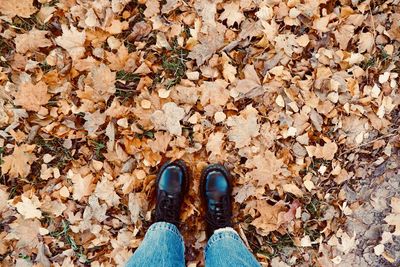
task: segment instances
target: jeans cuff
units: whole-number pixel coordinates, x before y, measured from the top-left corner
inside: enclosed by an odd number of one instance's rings
[[[242,242],[240,237],[236,231],[233,228],[229,227],[225,227],[227,228],[217,229],[207,242],[207,247],[206,245],[205,251],[207,251],[209,247],[210,247],[216,242],[222,239],[228,238],[236,240],[240,242]]]
[[[149,227],[148,232],[151,231],[157,232],[158,231],[162,231],[164,230],[169,231],[173,233],[183,242],[183,238],[178,229],[175,225],[167,222],[158,222],[154,223]]]

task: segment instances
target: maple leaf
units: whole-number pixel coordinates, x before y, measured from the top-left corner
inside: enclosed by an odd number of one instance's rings
[[[15,105],[19,105],[28,111],[39,111],[41,106],[47,104],[51,96],[47,92],[48,88],[46,84],[42,81],[41,81],[35,85],[30,82],[24,83],[19,86],[18,90],[15,95],[15,99],[14,101]]]
[[[188,55],[189,58],[196,60],[196,65],[200,66],[207,60],[219,49],[224,46],[224,38],[223,31],[225,30],[220,27],[210,27],[208,30],[208,34],[203,34],[199,36],[199,44],[195,45],[192,50]]]
[[[85,130],[87,130],[89,135],[91,135],[95,134],[99,127],[105,123],[106,115],[105,113],[101,113],[100,110],[96,110],[94,113],[86,112],[84,118],[86,120],[83,126]]]
[[[31,164],[36,160],[36,156],[32,153],[35,148],[35,145],[30,145],[24,144],[20,146],[15,146],[12,154],[4,157],[3,160],[3,164],[1,165],[3,175],[8,173],[11,178],[16,178],[20,176],[22,178],[26,178],[30,172],[31,168]]]
[[[80,32],[73,26],[72,25],[70,29],[65,25],[61,25],[63,33],[63,35],[56,38],[55,39],[56,43],[63,48],[68,51],[68,52],[73,60],[75,61],[79,59],[84,55],[85,51],[85,49],[84,44],[86,39],[86,35],[85,31]]]
[[[15,206],[17,210],[25,219],[29,219],[36,218],[40,219],[42,215],[42,212],[37,208],[40,208],[41,204],[39,200],[35,195],[31,199],[26,197],[23,194],[21,197],[22,202],[18,202]]]
[[[145,4],[146,4],[146,8],[143,13],[145,16],[149,18],[155,16],[160,13],[160,1],[156,0],[147,0]]]
[[[337,144],[333,142],[327,142],[329,143],[325,143],[324,146],[320,146],[318,143],[317,146],[306,146],[306,150],[307,150],[309,156],[312,157],[321,158],[327,160],[333,160],[334,157],[336,152],[337,152],[338,148]]]
[[[224,10],[224,11],[220,16],[220,20],[222,21],[227,20],[227,25],[229,26],[233,26],[235,23],[240,24],[245,18],[244,14],[239,10],[239,2],[230,2],[232,3],[228,3],[223,6]]]
[[[246,161],[246,168],[255,168],[249,172],[248,171],[248,176],[257,181],[259,186],[263,186],[268,185],[270,189],[274,190],[276,186],[276,181],[274,180],[275,176],[279,175],[282,171],[283,161],[275,157],[274,153],[266,149],[263,154],[259,154],[251,158]]]
[[[39,231],[41,227],[40,221],[36,219],[32,219],[26,220],[18,215],[17,220],[10,224],[11,232],[7,235],[6,239],[10,240],[14,239],[18,240],[16,248],[36,248],[39,243],[38,236],[41,236]]]
[[[16,16],[19,16],[25,18],[29,18],[32,14],[36,12],[37,10],[33,5],[33,0],[23,0],[13,1],[7,0],[3,0],[1,1],[0,2],[0,12],[10,18],[12,18]]]
[[[147,142],[151,150],[156,153],[159,152],[165,153],[171,140],[171,135],[168,133],[156,132],[154,135],[155,139],[154,140],[150,140]]]
[[[259,130],[260,126],[257,122],[258,111],[249,104],[245,109],[240,112],[240,116],[235,116],[229,117],[226,123],[231,128],[228,133],[228,140],[235,142],[235,147],[240,148],[244,147],[250,144],[251,138],[259,135]]]
[[[353,25],[341,25],[338,30],[334,31],[334,34],[336,39],[339,44],[339,47],[342,49],[346,49],[350,40],[354,37],[353,36],[355,28]]]
[[[211,161],[212,160],[216,159],[218,155],[219,156],[222,155],[223,149],[222,150],[223,143],[224,133],[220,132],[215,132],[217,133],[213,133],[208,137],[208,141],[206,146],[206,150],[209,152],[211,152],[209,157]]]
[[[266,200],[256,200],[248,203],[247,206],[253,208],[259,212],[260,216],[253,220],[251,223],[253,225],[259,230],[260,230],[262,235],[267,235],[271,232],[276,230],[280,227],[283,222],[283,216],[287,209],[286,209],[283,201],[278,202],[274,205],[269,205]]]
[[[105,177],[101,180],[101,182],[97,183],[96,188],[94,194],[100,199],[104,200],[107,204],[107,205],[111,207],[114,206],[118,206],[120,197],[116,194],[114,187],[114,182],[110,181]]]
[[[93,179],[93,175],[90,174],[84,177],[83,177],[79,174],[74,174],[70,169],[67,174],[67,178],[71,180],[73,184],[73,194],[72,196],[74,200],[80,201],[83,197],[88,196],[90,195],[93,190],[93,185],[92,183]]]
[[[200,86],[201,98],[200,96],[200,101],[203,106],[205,106],[209,104],[213,106],[222,106],[226,104],[229,99],[229,91],[225,88],[229,85],[228,84],[225,80],[219,79],[215,80],[217,81],[211,82],[206,81]]]
[[[37,51],[39,48],[51,46],[52,42],[48,39],[46,37],[46,33],[47,35],[48,31],[43,31],[33,28],[35,29],[33,29],[27,33],[17,35],[15,39],[16,49],[16,51],[23,54],[29,51]]]
[[[184,109],[179,107],[173,102],[169,102],[163,105],[162,110],[158,110],[154,112],[151,116],[151,121],[153,122],[156,129],[165,130],[169,131],[170,134],[181,136],[182,132],[182,128],[179,120],[184,119],[185,113]]]
[[[374,39],[374,35],[370,32],[366,32],[364,33],[360,33],[359,37],[358,50],[359,53],[362,53],[366,51],[369,52],[371,52],[374,45],[375,40]]]
[[[246,65],[243,71],[245,78],[246,79],[239,80],[237,83],[236,87],[234,87],[231,91],[231,95],[232,95],[237,99],[243,97],[250,92],[256,88],[257,88],[261,86],[260,80],[255,70],[253,65]]]
[[[104,64],[102,64],[98,67],[94,67],[91,72],[91,75],[93,86],[95,90],[96,95],[100,98],[104,99],[104,102],[108,100],[110,96],[114,94],[116,90],[115,85],[116,73],[111,71],[109,67]]]
[[[4,187],[6,186],[0,185],[0,214],[4,211],[5,211],[8,205],[7,202],[9,194],[8,194],[6,190],[8,188]]]

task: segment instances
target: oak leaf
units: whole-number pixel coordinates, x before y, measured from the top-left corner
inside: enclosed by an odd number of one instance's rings
[[[36,111],[36,112],[40,110],[41,106],[47,104],[51,96],[47,93],[48,89],[47,84],[41,81],[35,85],[30,82],[24,83],[19,86],[18,90],[15,95],[14,103],[21,106],[28,111]]]
[[[32,153],[35,148],[35,145],[30,145],[24,144],[20,146],[15,146],[12,154],[4,157],[3,160],[3,164],[1,165],[3,175],[8,173],[11,178],[16,178],[20,176],[22,178],[26,178],[30,172],[31,168],[31,164],[36,160],[36,156]]]

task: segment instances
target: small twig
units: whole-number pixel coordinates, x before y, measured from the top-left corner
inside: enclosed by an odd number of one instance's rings
[[[391,133],[390,134],[384,135],[368,142],[364,143],[352,148],[348,149],[344,151],[340,154],[339,153],[339,157],[343,155],[353,151],[362,147],[364,147],[372,144],[377,141],[391,137],[397,135],[397,133]],[[397,129],[396,129],[396,132],[399,130]]]

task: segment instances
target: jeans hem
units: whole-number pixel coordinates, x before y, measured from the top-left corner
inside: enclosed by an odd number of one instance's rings
[[[205,249],[205,253],[207,253],[207,251],[209,248],[210,247],[218,241],[222,239],[228,238],[233,239],[237,241],[242,242],[240,237],[236,232],[229,229],[228,230],[219,232],[213,234],[208,241]]]
[[[158,222],[154,223],[149,227],[148,232],[150,231],[154,231],[165,230],[169,231],[176,235],[180,240],[180,241],[184,242],[183,238],[178,229],[175,225],[167,222]]]

